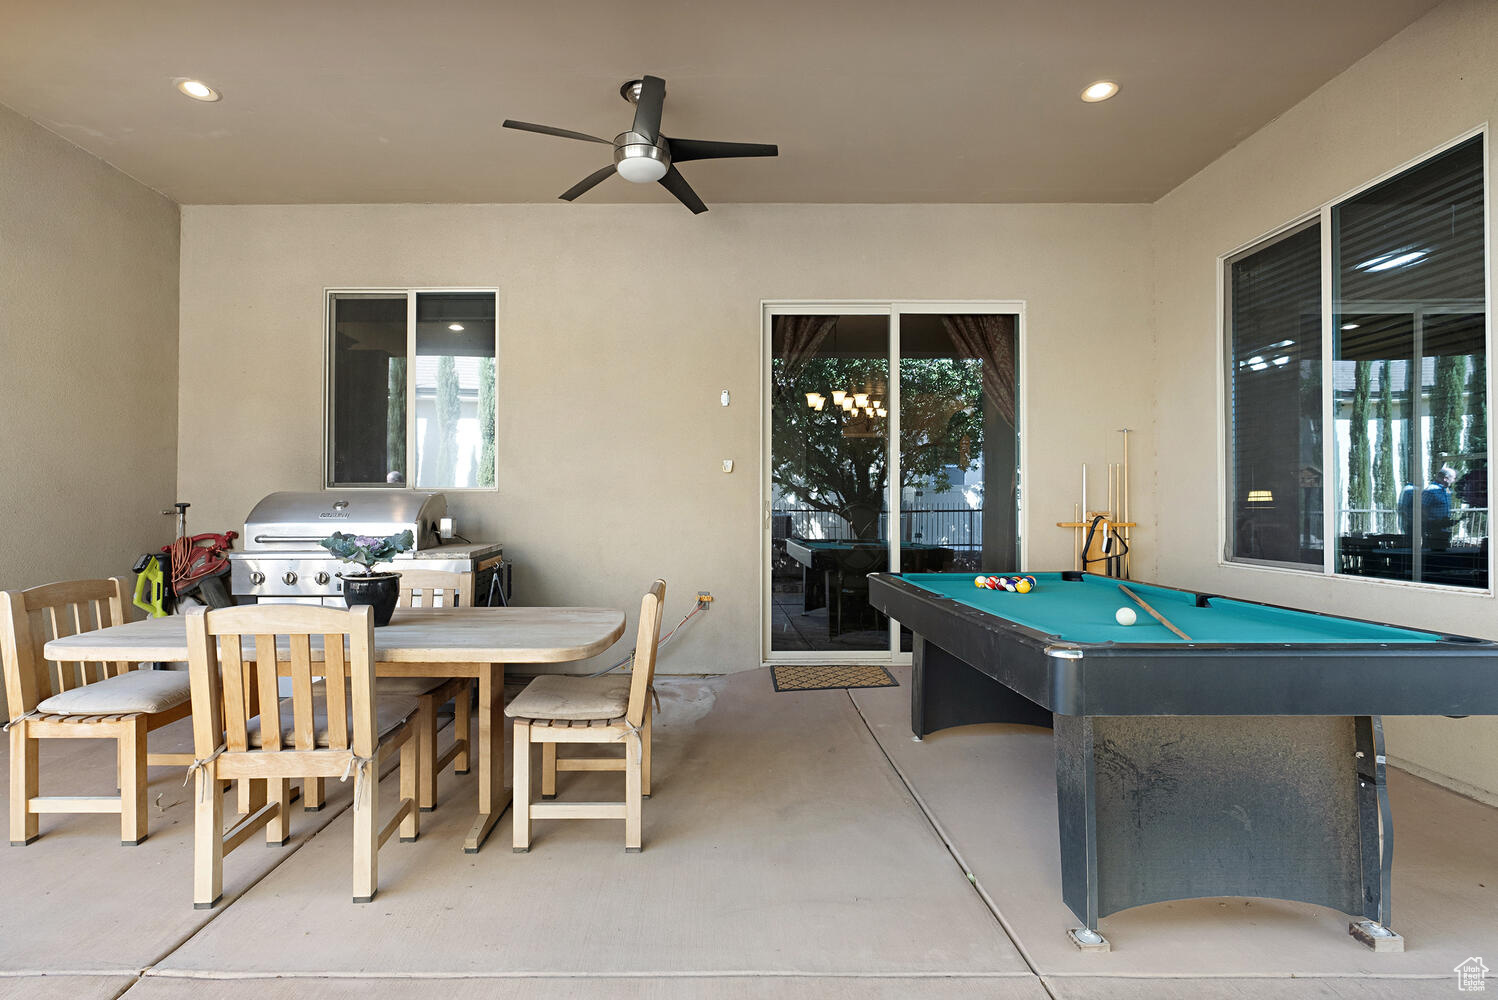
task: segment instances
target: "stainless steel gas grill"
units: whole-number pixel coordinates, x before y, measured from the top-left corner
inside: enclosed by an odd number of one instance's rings
[[[444,494],[395,490],[333,490],[313,492],[276,492],[257,503],[245,522],[242,551],[231,552],[231,595],[266,602],[343,604],[341,572],[353,570],[317,544],[337,530],[346,534],[386,536],[410,529],[416,542],[412,551],[396,557],[391,568],[475,574],[475,604],[485,605],[497,590],[493,583],[502,568],[502,544],[461,542],[442,537],[448,507]]]

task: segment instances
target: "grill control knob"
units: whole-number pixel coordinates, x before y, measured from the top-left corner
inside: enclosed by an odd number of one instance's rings
[[[287,585],[294,585],[298,579],[297,574],[293,571],[288,571],[282,576],[283,582]]]
[[[326,571],[321,571],[316,574],[314,579],[316,584],[321,585],[325,585],[329,583],[331,579],[330,575]]]
[[[257,586],[264,584],[266,578],[264,573],[259,571],[252,571],[249,575],[249,579],[252,585]]]

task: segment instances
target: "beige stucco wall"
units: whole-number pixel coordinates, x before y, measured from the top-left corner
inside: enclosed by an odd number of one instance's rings
[[[462,534],[505,542],[519,600],[529,604],[595,604],[634,609],[652,576],[668,579],[667,626],[689,610],[699,588],[717,595],[712,611],[691,623],[660,661],[667,672],[734,671],[758,665],[760,646],[760,453],[761,301],[767,299],[998,299],[1026,301],[1024,430],[1028,449],[1029,567],[1070,566],[1072,537],[1053,523],[1071,516],[1082,460],[1092,462],[1097,501],[1102,501],[1101,462],[1119,459],[1119,426],[1148,426],[1149,345],[1149,206],[717,206],[700,218],[664,202],[657,206],[586,205],[366,206],[223,206],[183,208],[179,489],[203,528],[239,526],[255,501],[271,490],[322,486],[325,286],[490,286],[499,288],[500,376],[497,494],[449,494]],[[1142,435],[1134,439],[1134,511],[1151,521],[1152,448]],[[1147,573],[1152,539],[1143,531],[1135,548]]]
[[[159,513],[174,500],[176,469],[177,300],[179,212],[174,203],[10,110],[0,106],[0,524],[0,588],[20,588],[60,579],[127,574],[136,555],[171,540],[173,522]]]
[[[1451,0],[1408,28],[1158,202],[1154,210],[1157,363],[1155,440],[1166,486],[1157,498],[1158,533],[1172,541],[1158,549],[1159,576],[1170,584],[1498,639],[1498,601],[1493,597],[1218,564],[1220,502],[1216,487],[1220,413],[1217,385],[1217,257],[1498,116],[1498,5],[1488,0]],[[1385,718],[1389,755],[1461,787],[1497,798],[1498,721],[1391,718]]]

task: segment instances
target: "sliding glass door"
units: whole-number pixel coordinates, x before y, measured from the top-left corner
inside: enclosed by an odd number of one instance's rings
[[[1021,308],[1009,303],[788,303],[766,305],[764,648],[766,659],[785,661],[887,661],[909,651],[909,634],[869,606],[867,575],[876,572],[1003,572],[1019,568],[1019,355]]]
[[[899,565],[902,572],[1001,573],[1019,571],[1018,490],[1018,313],[913,312],[908,309],[899,315],[900,509],[898,537]],[[899,651],[911,651],[911,633],[901,628]]]
[[[792,313],[772,315],[769,320],[769,494],[771,518],[769,653],[822,651],[846,653],[889,650],[888,622],[868,605],[867,574],[889,569],[889,455],[890,315],[875,313]]]

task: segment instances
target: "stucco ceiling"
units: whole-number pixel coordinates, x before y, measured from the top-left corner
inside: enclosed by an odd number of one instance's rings
[[[500,129],[507,116],[611,137],[627,127],[633,110],[617,96],[620,83],[648,72],[668,81],[663,129],[669,136],[779,143],[780,158],[687,163],[682,170],[708,204],[732,202],[1131,202],[1157,198],[1430,9],[1436,0],[754,0],[672,0],[509,2],[490,0],[195,0],[0,0],[0,100],[181,203],[547,202],[610,159],[607,147]],[[670,202],[662,189],[611,178],[579,202]],[[172,89],[177,77],[199,77],[224,92],[222,103],[196,104]],[[1121,94],[1102,105],[1081,103],[1078,91],[1100,77],[1118,81]]]

